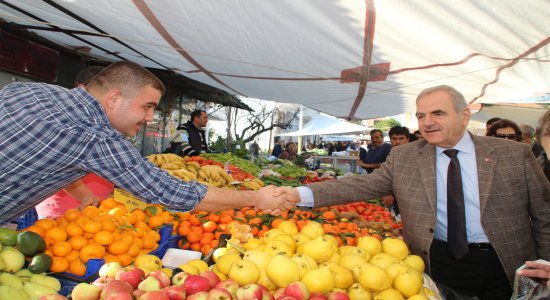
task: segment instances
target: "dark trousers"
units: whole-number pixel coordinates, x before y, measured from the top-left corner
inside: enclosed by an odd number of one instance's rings
[[[502,299],[510,299],[512,292],[511,286],[495,251],[491,246],[487,247],[476,247],[473,245],[469,247],[469,253],[457,261],[450,253],[446,242],[440,241],[434,239],[430,251],[430,262],[431,276],[436,283],[441,284],[451,289],[460,294],[471,297],[476,297],[482,300],[487,299],[495,300]]]

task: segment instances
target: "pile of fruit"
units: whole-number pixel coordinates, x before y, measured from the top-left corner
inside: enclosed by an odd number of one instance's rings
[[[224,234],[241,235],[237,238],[244,241],[250,238],[256,238],[263,237],[268,230],[278,227],[281,222],[288,220],[296,224],[297,228],[302,229],[309,221],[315,221],[321,224],[325,233],[333,235],[339,245],[356,245],[359,237],[369,235],[381,240],[382,238],[400,236],[401,223],[393,220],[389,211],[379,205],[361,201],[352,203],[311,210],[294,209],[284,212],[279,216],[275,216],[247,207],[240,209],[232,209],[216,212],[197,211],[193,212],[177,213],[179,221],[177,232],[182,238],[179,245],[183,249],[188,249],[202,252],[204,256],[220,244],[220,236]],[[249,227],[238,227],[240,223]]]
[[[250,161],[234,156],[230,153],[221,154],[213,153],[204,153],[200,155],[202,157],[216,161],[222,163],[229,163],[237,167],[241,170],[254,176],[258,175],[261,169],[255,164]]]
[[[158,231],[164,225],[174,223],[174,215],[168,211],[164,211],[161,206],[151,205],[142,210],[138,209],[128,212],[126,206],[116,201],[112,197],[102,201],[98,207],[94,206],[85,207],[82,211],[75,209],[68,209],[63,216],[56,219],[39,219],[32,225],[24,229],[25,232],[34,232],[45,240],[45,253],[51,257],[52,262],[49,271],[54,272],[68,272],[80,276],[86,274],[87,262],[91,259],[103,259],[107,262],[118,262],[124,266],[130,265],[137,255],[151,252],[158,248],[161,237]]]
[[[225,171],[224,164],[220,162],[200,156],[189,156],[183,157],[173,154],[154,154],[148,157],[149,161],[166,171],[171,175],[181,179],[186,182],[192,180],[203,184],[234,189],[242,189],[257,190],[264,186],[264,183],[251,174],[236,166],[229,163]],[[235,162],[235,159],[230,160]]]
[[[33,232],[24,232],[18,233],[12,229],[4,228],[0,228],[0,299],[18,300],[35,299],[49,295],[54,297],[61,288],[61,283],[55,278],[47,276],[45,272],[49,270],[52,260],[45,252],[46,244],[42,238]],[[27,257],[30,261],[27,268],[23,268]]]

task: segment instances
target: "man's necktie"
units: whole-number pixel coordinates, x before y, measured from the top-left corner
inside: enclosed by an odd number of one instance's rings
[[[447,240],[450,253],[457,259],[459,259],[469,252],[467,239],[466,226],[465,209],[460,164],[458,158],[457,159],[458,150],[454,149],[450,149],[443,152],[451,159],[448,169],[447,184],[447,235]]]

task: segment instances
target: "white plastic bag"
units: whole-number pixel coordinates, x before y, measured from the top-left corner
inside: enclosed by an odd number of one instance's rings
[[[518,275],[516,271],[516,275],[514,281],[514,289],[513,294],[511,300],[535,300],[550,299],[550,289],[549,287],[534,280],[529,277]],[[543,260],[538,260],[535,262],[546,264],[550,264],[550,262]],[[528,268],[525,264],[518,269],[518,271],[523,269]]]

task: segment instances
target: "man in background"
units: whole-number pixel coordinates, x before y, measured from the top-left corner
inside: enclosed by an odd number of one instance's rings
[[[204,131],[202,128],[206,127],[208,120],[208,116],[205,110],[196,110],[191,113],[191,120],[177,127],[177,133],[170,146],[165,152],[177,154],[181,156],[195,156],[208,152],[208,149]]]
[[[361,167],[367,171],[367,173],[372,173],[376,169],[380,167],[381,163],[385,162],[387,157],[391,150],[391,145],[384,142],[384,137],[382,131],[378,129],[373,129],[375,130],[370,131],[371,143],[368,147],[368,151],[364,153],[364,149],[360,151],[360,160],[356,163]]]

